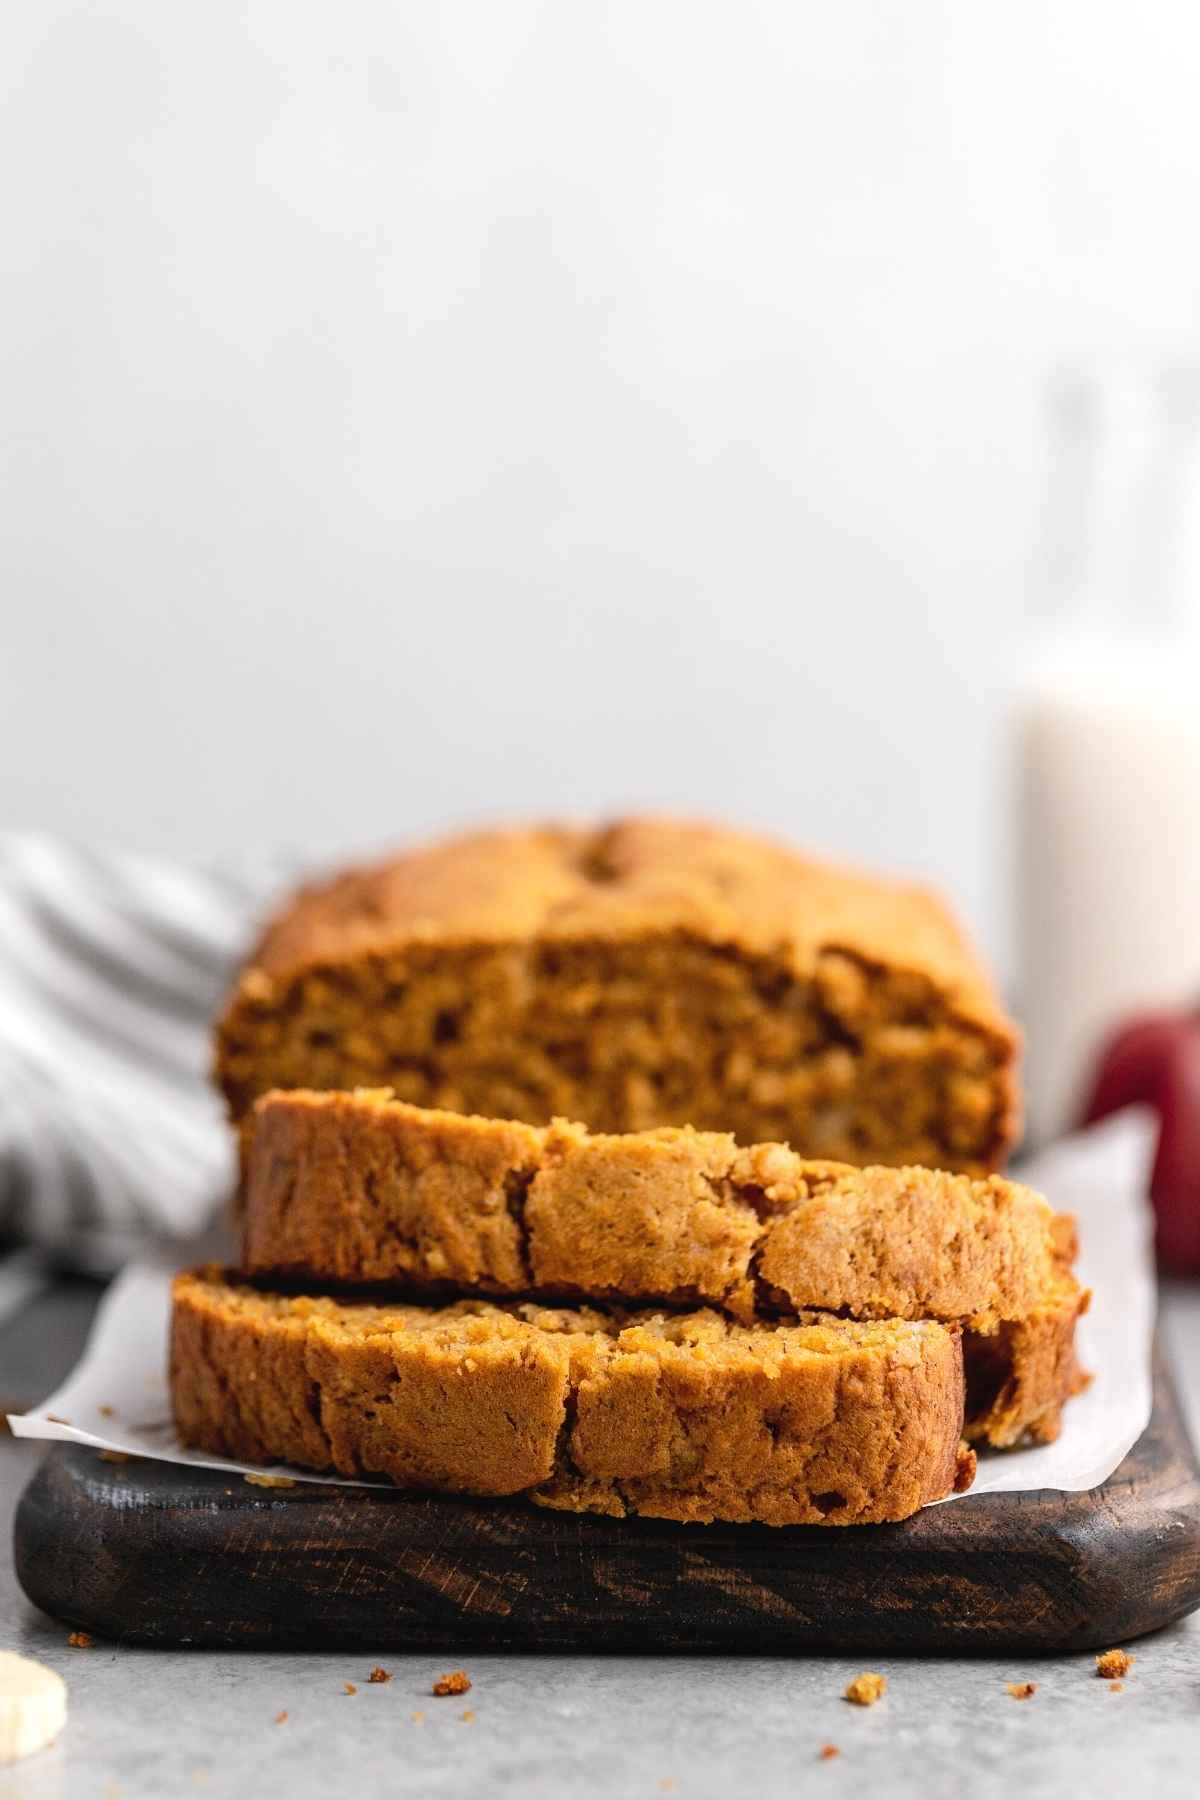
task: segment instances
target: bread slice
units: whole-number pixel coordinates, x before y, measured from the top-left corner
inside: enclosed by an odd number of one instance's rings
[[[744,1323],[815,1309],[860,1318],[933,1318],[966,1329],[970,1435],[1003,1444],[1052,1431],[1077,1377],[1070,1367],[1075,1319],[1085,1299],[1069,1272],[1074,1224],[1029,1189],[996,1176],[974,1179],[921,1169],[866,1169],[807,1161],[779,1143],[739,1148],[732,1135],[671,1128],[643,1134],[598,1135],[560,1121],[547,1128],[415,1108],[383,1092],[321,1093],[298,1091],[265,1095],[254,1107],[241,1211],[242,1267],[250,1275],[326,1286],[374,1283],[433,1289],[719,1306]]]
[[[584,1119],[596,1131],[621,1132],[690,1123],[752,1141],[786,1139],[809,1155],[860,1164],[921,1163],[982,1174],[1000,1165],[1017,1129],[1016,1035],[976,954],[941,900],[923,890],[811,861],[765,839],[679,821],[636,819],[598,830],[550,827],[485,833],[450,840],[302,891],[277,916],[243,970],[218,1028],[216,1072],[237,1122],[269,1088],[388,1086],[413,1103],[546,1125],[555,1115]]]
[[[966,1333],[964,1342],[968,1395],[965,1434],[968,1440],[1005,1448],[1024,1442],[1049,1444],[1060,1435],[1064,1404],[1087,1387],[1091,1377],[1081,1368],[1076,1349],[1076,1323],[1087,1309],[1091,1295],[1063,1268],[1034,1306],[1020,1319],[1002,1322],[993,1335]]]
[[[707,1523],[715,1519],[772,1524],[857,1524],[900,1519],[971,1480],[974,1456],[961,1445],[963,1378],[959,1334],[933,1321],[824,1321],[746,1328],[709,1311],[670,1315],[461,1301],[443,1308],[267,1294],[209,1269],[179,1276],[174,1283],[170,1378],[177,1427],[184,1442],[218,1455],[253,1462],[281,1461],[350,1476],[384,1474],[402,1487],[491,1496],[525,1493],[543,1505]]]

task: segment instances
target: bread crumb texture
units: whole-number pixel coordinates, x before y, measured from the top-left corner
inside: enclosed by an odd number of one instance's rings
[[[1106,1680],[1112,1680],[1122,1678],[1127,1674],[1135,1659],[1133,1655],[1122,1649],[1111,1649],[1096,1657],[1096,1672],[1099,1677]]]
[[[1016,1034],[977,955],[943,901],[924,889],[813,861],[764,838],[679,820],[636,818],[595,830],[552,826],[486,832],[442,841],[302,891],[277,915],[241,973],[218,1027],[216,1073],[239,1124],[259,1095],[273,1088],[392,1087],[404,1101],[546,1126],[555,1116],[586,1119],[596,1131],[623,1132],[689,1123],[753,1140],[786,1139],[809,1154],[855,1163],[916,1163],[983,1173],[1000,1166],[1017,1130]]]
[[[181,1440],[238,1461],[292,1463],[347,1475],[384,1474],[404,1488],[489,1495],[525,1494],[546,1507],[707,1523],[715,1519],[772,1524],[857,1524],[905,1518],[961,1480],[959,1448],[965,1398],[959,1333],[935,1321],[856,1321],[813,1315],[769,1326],[739,1326],[711,1309],[679,1314],[466,1301],[440,1307],[264,1293],[210,1269],[179,1276],[174,1283],[170,1382]]]
[[[845,1690],[844,1698],[855,1705],[869,1706],[874,1704],[883,1697],[887,1689],[887,1679],[884,1675],[874,1672],[863,1672],[853,1679]]]
[[[456,1670],[443,1675],[434,1682],[432,1691],[435,1696],[443,1697],[460,1695],[470,1690],[472,1682],[464,1670]]]
[[[381,1666],[376,1666],[371,1671],[368,1677],[369,1684],[384,1684],[392,1681],[392,1674]]]
[[[1037,1684],[1030,1681],[1006,1684],[1006,1691],[1014,1700],[1023,1701],[1032,1698],[1037,1690]]]
[[[81,1648],[90,1648],[94,1646],[94,1638],[87,1631],[74,1631],[69,1634],[67,1642],[70,1647]]]

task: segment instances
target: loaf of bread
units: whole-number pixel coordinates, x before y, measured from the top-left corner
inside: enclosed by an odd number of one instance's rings
[[[960,1336],[936,1321],[809,1321],[746,1328],[710,1310],[675,1315],[463,1301],[442,1308],[275,1295],[206,1269],[175,1279],[169,1380],[182,1441],[222,1457],[261,1463],[278,1461],[355,1476],[383,1474],[402,1487],[491,1496],[522,1494],[549,1506],[707,1523],[717,1519],[771,1524],[857,1524],[900,1519],[971,1480],[974,1456],[962,1446],[963,1382]]]
[[[556,828],[498,831],[447,841],[302,891],[274,920],[237,981],[218,1029],[217,1074],[236,1122],[269,1088],[387,1086],[413,1104],[543,1125],[562,1115],[612,1133],[688,1124],[752,1141],[786,1140],[808,1156],[861,1164],[915,1163],[981,1174],[1000,1166],[1017,1129],[1016,1033],[955,919],[931,892],[809,861],[772,842],[704,825],[640,819],[599,830]]]
[[[919,1169],[863,1168],[807,1161],[779,1143],[739,1147],[731,1135],[670,1128],[640,1134],[600,1135],[558,1121],[546,1128],[416,1108],[381,1091],[274,1092],[253,1108],[241,1209],[242,1267],[247,1274],[319,1287],[373,1284],[428,1290],[718,1306],[745,1324],[812,1309],[859,1318],[929,1318],[964,1327],[968,1375],[968,1435],[999,1444],[1052,1435],[1078,1375],[1073,1363],[1074,1320],[1084,1299],[1068,1270],[1075,1249],[1073,1223],[1029,1189],[997,1176],[972,1178]]]

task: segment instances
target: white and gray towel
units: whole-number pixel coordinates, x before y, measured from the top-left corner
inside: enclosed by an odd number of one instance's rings
[[[208,1077],[213,1014],[265,908],[297,869],[285,859],[210,872],[134,854],[95,854],[36,834],[0,834],[0,1232],[79,1267],[106,1273],[147,1235],[185,1235],[203,1227],[229,1187],[233,1171],[230,1135]],[[19,1279],[20,1262],[9,1265],[10,1278]]]

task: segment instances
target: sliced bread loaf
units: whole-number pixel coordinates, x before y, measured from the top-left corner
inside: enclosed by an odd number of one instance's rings
[[[349,1088],[387,1084],[412,1103],[542,1124],[563,1115],[613,1133],[689,1123],[752,1140],[786,1139],[808,1154],[858,1163],[919,1163],[980,1173],[1000,1166],[1017,1130],[1016,1034],[975,951],[942,901],[926,890],[814,861],[762,838],[680,820],[635,819],[597,830],[548,826],[454,838],[304,890],[282,909],[243,969],[218,1028],[217,1075],[239,1124],[258,1095],[274,1087]]]

